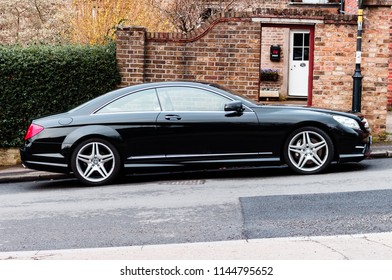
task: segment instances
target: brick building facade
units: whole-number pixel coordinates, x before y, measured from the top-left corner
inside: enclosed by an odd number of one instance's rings
[[[265,2],[264,7],[251,12],[233,12],[211,17],[196,31],[186,35],[173,33],[151,33],[141,27],[119,27],[117,31],[117,55],[123,86],[145,82],[172,80],[194,80],[218,83],[256,100],[274,96],[281,99],[296,98],[306,99],[309,106],[351,111],[353,78],[355,66],[357,19],[356,14],[338,14],[342,4],[337,1],[322,1],[313,0],[293,1],[277,0]],[[364,16],[365,20],[362,44],[362,72],[363,78],[362,111],[369,120],[375,135],[385,133],[387,102],[392,103],[392,46],[391,42],[392,24],[391,0],[365,0]],[[279,73],[277,80],[266,81],[261,78],[261,72],[270,68]],[[271,60],[270,49],[272,45],[280,47],[280,60]],[[355,9],[347,0],[346,7]],[[298,86],[298,93],[292,90]]]

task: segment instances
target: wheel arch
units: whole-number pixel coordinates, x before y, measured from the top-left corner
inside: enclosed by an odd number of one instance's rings
[[[284,138],[285,139],[282,143],[280,149],[280,159],[282,163],[285,163],[284,156],[284,152],[286,140],[292,133],[298,129],[305,127],[315,127],[324,131],[330,138],[334,146],[334,152],[333,159],[336,160],[338,159],[338,148],[336,140],[332,132],[333,131],[333,127],[329,126],[324,123],[315,121],[306,121],[298,123],[285,133]]]
[[[88,139],[93,138],[98,138],[103,139],[108,141],[112,144],[117,148],[120,155],[121,161],[123,161],[122,154],[122,146],[124,142],[122,136],[114,129],[110,127],[101,125],[92,125],[94,126],[80,127],[73,131],[68,135],[67,135],[62,144],[61,150],[63,155],[67,158],[68,165],[70,168],[70,162],[72,154],[77,146],[82,142]]]

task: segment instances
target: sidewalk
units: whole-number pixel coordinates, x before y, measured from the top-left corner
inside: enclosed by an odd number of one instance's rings
[[[297,237],[261,239],[193,243],[136,246],[124,247],[77,249],[41,251],[13,252],[0,252],[0,260],[124,260],[258,260],[262,259],[270,260],[392,260],[392,232],[382,233],[316,237]]]

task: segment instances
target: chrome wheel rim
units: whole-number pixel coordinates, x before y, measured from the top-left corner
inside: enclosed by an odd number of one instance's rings
[[[323,167],[326,162],[327,162],[329,154],[329,150],[328,145],[324,137],[317,133],[313,131],[304,131],[297,134],[293,137],[289,143],[288,148],[288,155],[291,162],[296,168],[304,172],[310,172],[315,171]]]
[[[98,142],[92,142],[83,146],[78,152],[76,158],[76,165],[78,173],[86,180],[92,182],[100,182],[105,180],[110,177],[114,170],[115,166],[115,157],[111,149],[106,145],[102,143]]]

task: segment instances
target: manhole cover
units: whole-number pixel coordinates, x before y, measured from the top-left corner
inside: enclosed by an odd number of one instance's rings
[[[161,182],[158,184],[165,185],[200,185],[205,183],[205,180],[181,180],[177,181],[167,181]]]

